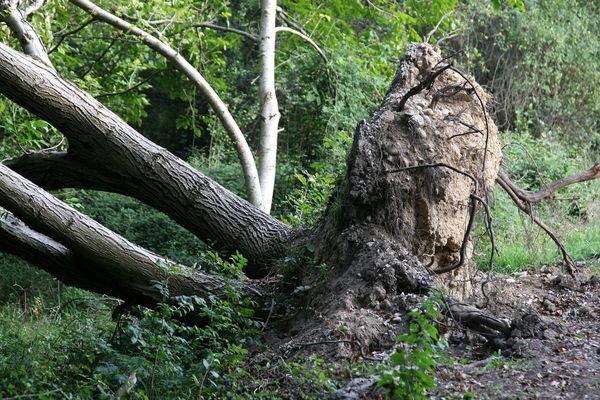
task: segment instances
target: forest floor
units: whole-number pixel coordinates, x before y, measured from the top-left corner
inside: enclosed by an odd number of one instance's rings
[[[595,259],[580,265],[581,273],[576,281],[566,275],[556,266],[549,266],[508,275],[494,275],[490,309],[495,314],[509,319],[522,312],[533,311],[538,314],[548,327],[539,337],[520,340],[517,346],[498,351],[487,347],[467,333],[456,334],[456,329],[449,336],[449,349],[451,357],[462,361],[441,370],[437,375],[438,386],[431,395],[437,398],[463,398],[465,393],[472,393],[476,399],[600,399],[600,259]],[[475,299],[482,303],[484,299]]]
[[[510,338],[501,348],[489,346],[481,335],[470,332],[451,320],[436,325],[448,343],[445,354],[446,358],[436,370],[436,388],[427,394],[433,399],[600,399],[600,258],[579,263],[576,278],[569,276],[558,265],[546,266],[507,275],[492,273],[486,288],[489,299],[487,309],[496,316],[511,321],[520,316],[520,338]],[[372,353],[358,352],[352,360],[344,360],[334,356],[335,352],[317,351],[321,347],[338,347],[349,341],[332,339],[317,341],[304,354],[317,353],[320,358],[311,358],[311,362],[304,361],[302,370],[296,369],[292,374],[311,375],[310,379],[290,380],[290,369],[271,368],[267,375],[264,369],[254,371],[256,377],[262,377],[263,386],[277,381],[285,398],[329,398],[326,390],[318,396],[307,397],[328,377],[333,379],[338,389],[331,398],[340,399],[386,399],[385,393],[376,387],[379,373],[390,368],[389,350]],[[267,358],[284,364],[290,353],[280,348]],[[472,304],[484,305],[487,301],[479,289],[477,294],[467,301]],[[479,272],[473,280],[474,287],[479,288],[489,275]],[[313,375],[320,377],[320,370],[329,372],[315,380]],[[254,360],[265,357],[265,352]]]

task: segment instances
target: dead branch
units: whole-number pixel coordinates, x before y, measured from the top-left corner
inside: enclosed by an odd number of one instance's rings
[[[506,191],[518,208],[528,215],[534,223],[540,227],[555,243],[561,252],[566,268],[571,275],[574,275],[576,270],[575,263],[560,240],[545,223],[540,220],[534,215],[530,204],[526,200],[522,200],[512,188],[517,186],[513,183],[512,183],[506,174],[499,174],[496,180],[502,188]]]
[[[507,173],[501,168],[498,174],[498,177],[509,186],[516,195],[523,201],[529,203],[536,203],[552,195],[557,191],[566,186],[587,181],[594,180],[600,178],[600,162],[598,162],[588,170],[562,178],[546,186],[535,192],[524,190],[520,188],[510,180]]]
[[[449,301],[447,307],[447,312],[452,318],[458,322],[479,333],[490,341],[497,339],[510,338],[511,330],[510,324],[486,312],[468,304],[457,302]]]

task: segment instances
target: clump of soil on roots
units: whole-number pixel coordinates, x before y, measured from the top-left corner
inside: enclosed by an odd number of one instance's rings
[[[469,220],[472,194],[484,197],[487,190],[493,186],[502,159],[496,126],[487,116],[485,105],[489,99],[474,79],[447,67],[419,92],[408,97],[407,93],[447,64],[436,47],[426,44],[412,44],[402,60],[396,76],[382,104],[369,121],[363,121],[358,125],[348,167],[347,181],[333,201],[323,222],[312,234],[313,257],[318,265],[328,265],[332,269],[310,268],[303,272],[296,292],[300,310],[268,335],[270,344],[288,354],[300,351],[320,354],[325,357],[339,359],[391,348],[406,324],[405,314],[422,301],[422,295],[434,287],[443,286],[453,298],[464,298],[472,294],[471,280],[475,270],[472,260],[472,247],[469,242],[461,249]],[[437,275],[434,271],[457,263],[463,250],[463,265],[449,273]]]

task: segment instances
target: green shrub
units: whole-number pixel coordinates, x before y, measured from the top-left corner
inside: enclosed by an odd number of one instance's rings
[[[439,306],[439,299],[434,298],[426,300],[423,304],[423,310],[407,313],[411,320],[409,327],[409,332],[398,337],[399,345],[391,357],[393,369],[382,374],[378,382],[379,386],[389,389],[390,397],[394,399],[405,399],[409,400],[422,399],[428,399],[427,391],[435,388],[435,369],[445,358],[441,352],[447,347],[446,341],[440,337],[437,329],[434,324],[434,320],[439,320],[441,316],[440,312],[435,308]]]

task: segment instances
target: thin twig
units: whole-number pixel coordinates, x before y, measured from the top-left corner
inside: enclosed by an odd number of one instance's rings
[[[437,30],[444,20],[454,12],[454,10],[452,10],[442,15],[442,16],[431,31],[423,38],[424,43],[429,43],[430,40],[432,36]]]
[[[280,26],[275,29],[275,32],[286,32],[290,33],[299,37],[311,45],[317,52],[324,61],[327,65],[329,63],[327,58],[324,53],[316,43],[315,41],[306,35],[294,29],[287,27]]]
[[[166,71],[167,70],[157,70],[149,76],[138,83],[132,86],[127,88],[120,91],[115,92],[103,93],[96,96],[95,97],[96,99],[104,97],[115,96],[125,94],[134,90],[153,79],[157,76]]]
[[[245,31],[239,29],[228,27],[223,26],[205,22],[205,23],[192,24],[190,27],[197,27],[218,30],[226,32],[236,33],[237,34],[247,38],[255,42],[259,42],[259,38],[255,35]]]
[[[490,239],[491,244],[491,248],[488,268],[488,272],[486,278],[481,285],[481,290],[483,295],[486,299],[485,308],[489,305],[490,300],[488,295],[485,290],[486,285],[491,282],[492,275],[494,267],[494,256],[496,251],[495,236],[493,229],[493,224],[492,215],[487,202],[483,199],[475,195],[471,196],[478,201],[483,205],[486,215],[486,231]]]
[[[50,54],[56,50],[63,42],[68,36],[72,35],[77,33],[93,22],[97,19],[93,16],[84,22],[78,27],[70,31],[55,36],[59,36],[59,40],[57,44],[51,48],[48,52],[48,54]]]

